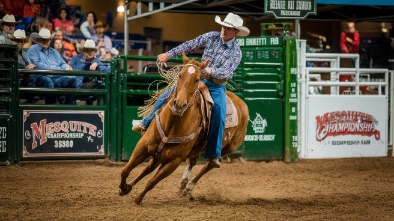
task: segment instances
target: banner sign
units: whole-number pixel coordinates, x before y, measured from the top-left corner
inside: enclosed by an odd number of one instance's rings
[[[0,162],[5,162],[10,160],[10,152],[12,151],[11,142],[12,133],[11,132],[11,117],[9,116],[5,117],[0,117]]]
[[[308,99],[309,105],[308,122],[306,158],[337,158],[360,157],[382,157],[387,156],[388,122],[388,110],[387,97],[360,97],[328,96],[323,98],[322,96],[310,96]]]
[[[24,110],[23,115],[23,157],[65,156],[104,155],[104,111],[84,111],[52,110]]]
[[[274,15],[276,19],[304,19],[309,15],[316,15],[316,0],[265,0],[265,13]]]
[[[283,44],[283,37],[279,36],[254,36],[250,37],[237,37],[236,39],[240,47],[251,47],[270,46],[282,46]]]

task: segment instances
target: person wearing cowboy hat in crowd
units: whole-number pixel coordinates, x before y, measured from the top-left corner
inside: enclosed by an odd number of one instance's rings
[[[15,30],[13,34],[8,34],[8,36],[11,41],[11,43],[16,45],[18,50],[18,69],[27,69],[31,70],[35,69],[36,66],[32,63],[28,56],[27,52],[23,49],[23,47],[26,41],[26,34],[24,30]],[[32,74],[20,74],[20,86],[23,87],[39,87],[44,85],[36,85],[36,83],[42,82],[44,81],[38,81],[36,80],[36,76]],[[35,99],[39,99],[39,96],[29,95],[25,95],[25,98],[29,101],[27,102],[32,102],[34,98]],[[44,77],[47,78],[47,81],[51,81],[48,77]]]
[[[35,68],[35,66],[30,60],[26,51],[22,50],[26,40],[26,34],[24,30],[22,30],[18,29],[20,30],[15,30],[13,34],[8,34],[8,38],[10,39],[11,43],[17,45],[18,51],[18,69],[27,69],[31,70]]]
[[[30,37],[33,43],[36,43],[29,48],[27,52],[31,61],[35,64],[37,69],[48,70],[72,70],[72,67],[67,64],[62,58],[58,51],[50,47],[50,43],[53,37],[50,32],[48,28],[43,28],[37,33],[31,33]],[[72,88],[75,84],[76,79],[74,77],[55,75],[47,75],[51,81],[46,87],[53,88]],[[74,96],[67,95],[64,101],[59,99],[60,103],[70,104],[74,104]],[[52,104],[56,102],[56,99],[52,95],[48,95],[45,99],[46,103]],[[61,96],[62,99],[65,96]]]
[[[2,31],[0,33],[0,44],[11,44],[11,42],[9,38],[8,39],[8,34],[13,34],[15,29],[16,24],[17,24],[21,21],[16,21],[14,15],[11,15],[7,14],[1,19],[0,20],[0,29],[2,29]]]
[[[111,52],[110,54],[112,47],[112,41],[109,37],[104,34],[105,31],[108,27],[100,21],[98,21],[94,26],[96,33],[95,35],[92,35],[91,39],[98,45],[99,49],[97,53],[97,57],[98,56],[100,60],[111,60]]]
[[[97,49],[96,45],[92,39],[86,40],[82,49],[82,54],[79,54],[73,57],[70,62],[70,66],[75,70],[87,71],[91,70],[92,71],[98,71],[109,72],[111,71],[109,65],[102,63],[96,56]],[[78,76],[76,82],[76,88],[99,89],[103,89],[104,85],[99,81],[95,78],[88,77]],[[86,104],[91,104],[96,98],[90,95],[86,100]]]
[[[172,58],[181,55],[182,51],[187,54],[192,52],[197,49],[205,47],[201,60],[209,60],[207,67],[202,70],[201,80],[206,84],[214,101],[214,106],[212,107],[211,120],[208,137],[208,141],[204,157],[208,160],[211,166],[215,168],[219,168],[221,164],[219,158],[221,157],[222,139],[225,126],[226,102],[226,91],[225,86],[227,79],[231,78],[235,70],[241,61],[242,55],[240,47],[235,38],[237,36],[247,36],[250,32],[248,28],[243,25],[243,19],[239,16],[230,12],[223,21],[219,16],[215,16],[215,22],[221,25],[221,32],[213,31],[203,34],[192,40],[186,42],[174,48],[169,51],[158,56],[158,61],[163,63]],[[152,113],[140,122],[142,123],[133,127],[133,131],[142,133],[149,125],[154,116],[154,112],[162,106],[168,99],[169,89],[159,98]]]

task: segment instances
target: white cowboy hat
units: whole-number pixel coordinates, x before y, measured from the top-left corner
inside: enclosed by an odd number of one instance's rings
[[[94,41],[90,39],[86,40],[83,46],[82,50],[87,49],[93,49],[97,51],[96,45]]]
[[[12,23],[16,24],[20,22],[21,21],[16,21],[14,15],[11,15],[7,14],[1,19],[0,20],[0,28],[3,28],[4,23]]]
[[[53,37],[50,32],[49,29],[45,28],[43,28],[38,32],[40,33],[32,32],[30,36],[31,40],[35,43],[37,43],[37,39],[42,39],[40,38],[47,39],[52,39]]]
[[[231,13],[230,12],[222,22],[221,19],[218,15],[215,18],[215,22],[223,26],[234,28],[238,30],[237,36],[245,36],[249,35],[250,31],[247,27],[243,26],[243,19],[239,16],[235,14]]]
[[[13,39],[26,39],[26,34],[24,30],[18,29],[19,30],[15,30],[13,34],[8,34],[8,38]]]

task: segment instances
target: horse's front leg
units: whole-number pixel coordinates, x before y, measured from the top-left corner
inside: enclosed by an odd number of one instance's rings
[[[148,191],[149,191],[160,181],[169,175],[179,166],[182,161],[182,159],[181,158],[177,158],[175,159],[162,164],[155,175],[149,180],[144,190],[135,198],[135,202],[136,204],[140,204],[142,201],[142,200]]]
[[[143,145],[138,142],[136,147],[127,164],[122,168],[121,173],[121,180],[119,186],[119,195],[122,196],[126,195],[132,190],[132,186],[131,184],[127,184],[127,178],[132,170],[141,163],[147,158],[149,157],[147,150]]]
[[[184,172],[181,180],[178,187],[180,194],[186,187],[187,183],[188,183],[192,168],[197,164],[198,158],[200,156],[195,156],[197,157],[188,158],[187,161],[187,165]]]

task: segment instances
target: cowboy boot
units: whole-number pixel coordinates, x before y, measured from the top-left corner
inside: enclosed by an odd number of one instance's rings
[[[208,160],[211,167],[212,166],[214,168],[219,168],[221,167],[221,163],[219,159],[220,158],[213,158],[215,159],[210,159]]]
[[[142,135],[145,133],[146,129],[140,124],[133,126],[132,129],[133,131],[138,133]]]

